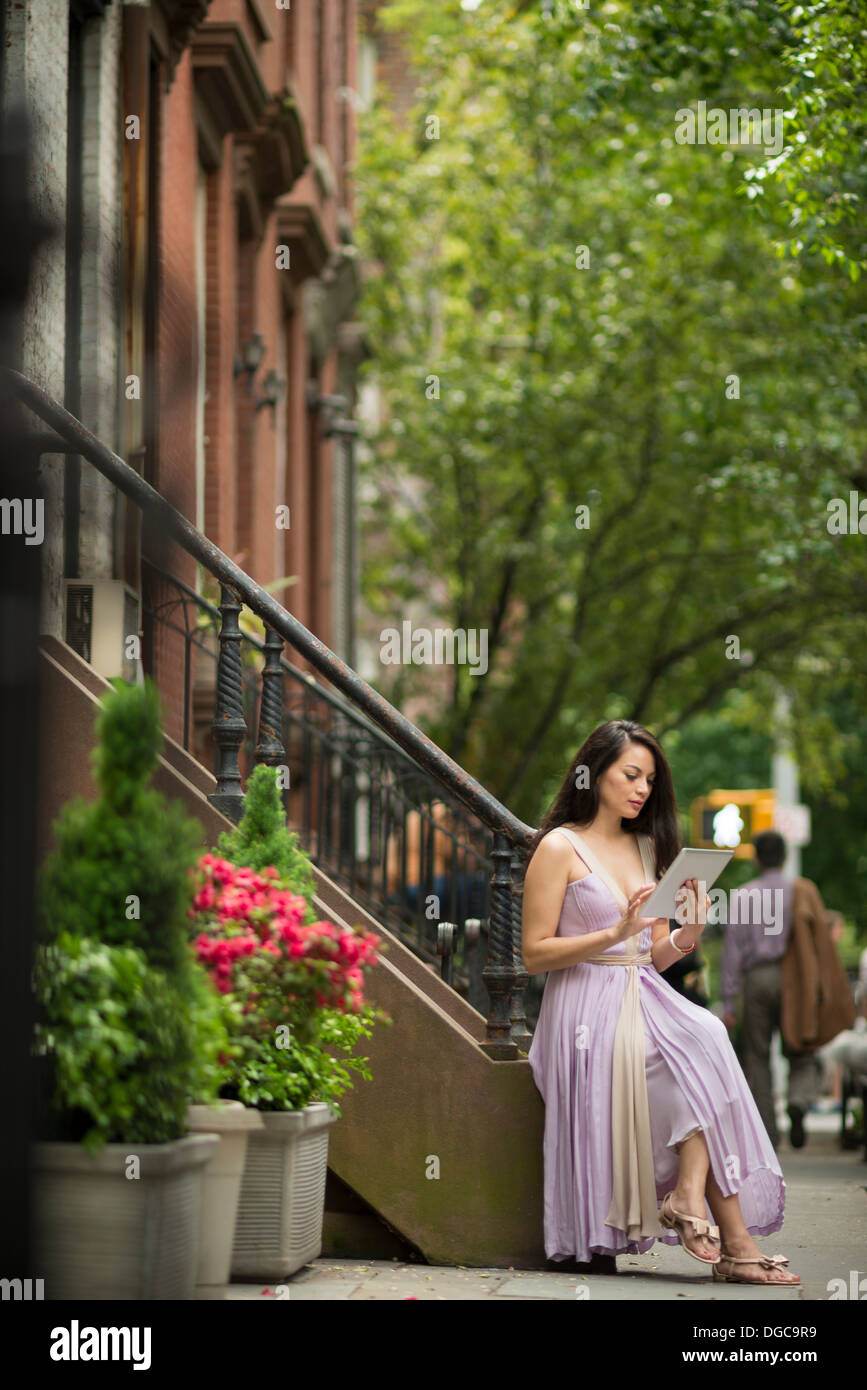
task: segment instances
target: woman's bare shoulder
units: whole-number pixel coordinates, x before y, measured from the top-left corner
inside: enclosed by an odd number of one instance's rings
[[[558,832],[558,828],[554,827],[544,835],[537,845],[530,862],[547,871],[565,868],[570,881],[586,876],[590,871],[565,835]]]
[[[575,853],[566,835],[562,833],[559,827],[554,827],[542,837],[536,848],[536,853],[543,853],[548,858],[556,857],[565,858]]]
[[[556,827],[549,831],[541,838],[533,851],[529,863],[539,862],[545,864],[550,865],[560,861],[565,862],[572,852],[570,844],[565,836],[557,832]]]

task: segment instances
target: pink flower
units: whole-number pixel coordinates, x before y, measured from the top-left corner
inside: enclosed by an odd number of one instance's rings
[[[204,911],[209,909],[214,906],[216,899],[216,895],[213,883],[209,880],[202,886],[193,898],[193,906],[195,910]]]
[[[322,920],[309,924],[306,898],[290,889],[273,865],[258,872],[210,854],[202,856],[197,866],[201,877],[193,884],[192,906],[188,915],[199,930],[194,941],[194,953],[207,969],[217,988],[224,994],[235,993],[248,1031],[268,1030],[281,1017],[291,1022],[319,1008],[359,1011],[363,997],[363,968],[374,956],[379,937]]]

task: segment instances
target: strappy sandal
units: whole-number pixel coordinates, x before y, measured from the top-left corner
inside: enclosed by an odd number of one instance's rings
[[[700,1262],[716,1266],[722,1257],[719,1253],[715,1259],[696,1253],[685,1244],[685,1236],[702,1237],[719,1241],[719,1228],[709,1223],[706,1219],[676,1212],[671,1203],[672,1191],[664,1196],[661,1206],[659,1217],[661,1224],[666,1228],[675,1230],[680,1239],[682,1247],[687,1254]],[[670,1215],[666,1214],[665,1206],[668,1201]],[[686,1230],[687,1225],[691,1226],[693,1230]]]
[[[787,1287],[794,1288],[802,1285],[800,1276],[794,1281],[773,1281],[730,1272],[723,1274],[716,1266],[713,1270],[713,1278],[720,1282],[736,1282],[746,1284],[762,1284],[771,1287]],[[733,1257],[721,1253],[720,1263],[724,1262],[728,1265],[758,1265],[765,1269],[780,1268],[788,1264],[788,1258],[780,1254],[770,1257],[762,1253],[757,1257]]]

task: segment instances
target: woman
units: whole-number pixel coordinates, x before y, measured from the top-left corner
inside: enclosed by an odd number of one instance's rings
[[[529,974],[549,972],[528,1060],[545,1104],[545,1246],[548,1259],[589,1262],[592,1254],[645,1253],[657,1239],[682,1245],[691,1256],[713,1267],[714,1277],[738,1282],[799,1284],[784,1256],[766,1257],[752,1239],[781,1229],[786,1190],[779,1163],[721,1019],[677,994],[661,974],[700,940],[709,899],[693,879],[682,891],[681,924],[669,937],[669,920],[641,918],[640,907],[680,849],[671,771],[655,737],[633,721],[615,720],[596,728],[579,751],[533,843],[523,897],[523,960]]]

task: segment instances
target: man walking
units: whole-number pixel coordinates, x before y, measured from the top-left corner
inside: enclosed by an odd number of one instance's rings
[[[731,1030],[736,1024],[735,1010],[738,997],[743,990],[743,1070],[774,1148],[779,1142],[772,1087],[770,1056],[774,1031],[781,1028],[783,962],[792,929],[794,881],[782,873],[787,844],[777,831],[765,831],[755,836],[753,843],[760,875],[730,894],[731,908],[724,939],[722,966],[722,993],[725,1025]],[[801,1148],[805,1144],[804,1117],[811,1103],[820,1096],[824,1068],[815,1051],[793,1051],[782,1036],[782,1052],[789,1062],[788,1111],[792,1147]],[[797,880],[814,891],[818,899],[818,891],[809,880]]]

